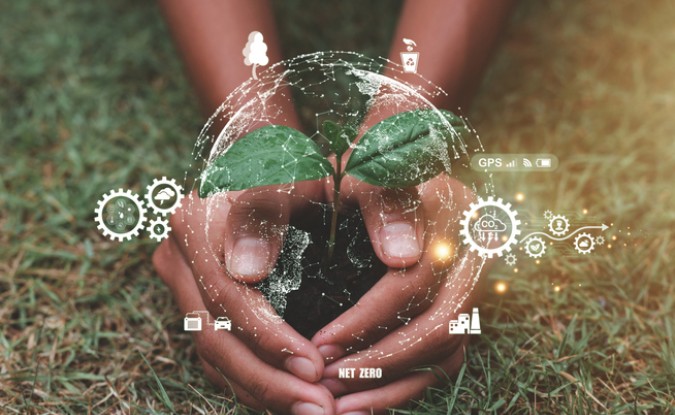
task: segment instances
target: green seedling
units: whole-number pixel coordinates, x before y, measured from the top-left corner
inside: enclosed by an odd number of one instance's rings
[[[451,112],[443,110],[423,110],[419,109],[398,114],[381,121],[364,133],[360,140],[356,143],[357,130],[350,126],[343,126],[331,121],[325,121],[322,125],[322,132],[336,161],[335,166],[324,156],[316,143],[300,131],[281,125],[270,125],[252,131],[233,143],[224,153],[216,158],[202,173],[199,195],[205,197],[223,191],[243,190],[260,186],[286,184],[307,180],[316,180],[331,176],[333,180],[332,212],[327,257],[330,262],[335,246],[338,216],[340,208],[340,184],[346,174],[372,185],[388,188],[405,188],[420,184],[445,171],[450,159],[449,148],[451,141],[467,131],[461,118]],[[343,169],[343,158],[350,147],[353,149]]]

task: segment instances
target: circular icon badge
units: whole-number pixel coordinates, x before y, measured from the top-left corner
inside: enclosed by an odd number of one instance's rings
[[[548,226],[552,234],[559,237],[565,235],[569,231],[570,225],[569,220],[563,215],[555,215],[550,218]]]
[[[137,237],[140,231],[144,226],[146,212],[143,203],[137,195],[129,190],[120,189],[107,194],[99,201],[95,211],[96,215],[95,219],[97,223],[97,227],[105,236],[118,241],[129,240],[133,237]]]
[[[579,253],[584,255],[590,253],[595,247],[595,241],[593,237],[589,233],[583,232],[576,236],[574,243],[575,248]]]
[[[526,239],[524,244],[524,248],[527,255],[532,258],[538,258],[544,255],[546,251],[546,246],[542,238],[535,236]]]
[[[469,210],[464,212],[464,217],[460,222],[461,227],[460,234],[463,238],[464,243],[469,245],[469,249],[476,252],[481,256],[491,258],[496,255],[501,257],[505,252],[509,252],[512,246],[517,242],[516,238],[521,232],[519,228],[521,222],[517,218],[517,212],[511,209],[511,204],[503,202],[502,198],[494,199],[491,195],[487,200],[479,199],[477,203],[472,203]]]
[[[167,238],[171,229],[168,220],[163,218],[155,218],[149,222],[148,227],[149,237],[159,242]]]
[[[173,214],[181,204],[183,196],[182,191],[182,186],[178,185],[174,179],[167,179],[166,177],[162,177],[162,179],[154,179],[152,184],[147,187],[145,196],[149,206],[155,214],[162,215]]]

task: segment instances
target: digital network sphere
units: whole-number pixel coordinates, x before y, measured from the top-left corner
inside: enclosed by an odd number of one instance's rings
[[[404,72],[402,65],[383,59],[373,59],[351,52],[318,52],[300,56],[274,64],[258,72],[258,79],[249,79],[232,93],[212,116],[202,130],[197,145],[198,149],[209,148],[205,160],[205,168],[228,149],[231,144],[248,133],[261,127],[276,124],[287,125],[299,129],[320,144],[321,126],[326,119],[344,125],[361,126],[364,121],[370,126],[390,116],[417,109],[439,111],[429,101],[445,93],[418,75]],[[311,242],[306,235],[281,228],[284,238],[295,238],[292,245],[295,251],[285,253],[287,257],[279,260],[291,262],[283,275],[271,275],[268,286],[275,310],[281,314],[285,305],[285,295],[299,288],[304,275],[300,265],[292,263]],[[466,137],[454,136],[448,147],[439,158],[443,160],[446,173],[454,177],[458,172],[469,171],[471,153],[482,149],[477,134]],[[462,295],[452,299],[447,309],[448,313],[461,307],[476,283],[483,262],[474,266],[474,272],[457,273],[448,283],[462,288]],[[218,205],[220,196],[209,198],[204,232],[209,233],[213,222],[220,220],[222,212]],[[452,196],[439,196],[440,209],[455,211],[461,203]],[[269,312],[269,307],[259,305],[257,317],[272,322],[278,321],[278,317]],[[456,233],[458,228],[458,222],[443,224],[449,233]],[[215,261],[222,261],[221,254],[216,246],[211,253]],[[454,255],[459,258],[459,249],[448,250]],[[468,189],[476,189],[476,185],[464,182]],[[262,197],[273,199],[274,194],[267,194]],[[261,188],[260,192],[270,192],[269,188]],[[252,304],[252,311],[256,313],[256,307]],[[456,196],[466,198],[466,194]]]

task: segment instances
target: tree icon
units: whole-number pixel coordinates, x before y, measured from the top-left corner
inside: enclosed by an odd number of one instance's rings
[[[257,65],[265,66],[270,61],[266,54],[267,50],[267,46],[263,40],[263,36],[259,31],[254,31],[249,34],[248,41],[242,51],[244,58],[245,56],[244,63],[248,66],[252,65],[252,75],[254,79],[258,80],[256,72]]]

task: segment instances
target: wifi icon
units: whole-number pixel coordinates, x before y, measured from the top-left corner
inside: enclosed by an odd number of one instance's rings
[[[522,159],[523,163],[523,166],[529,168],[533,167],[532,166],[532,164],[530,160],[526,158],[524,158]]]

